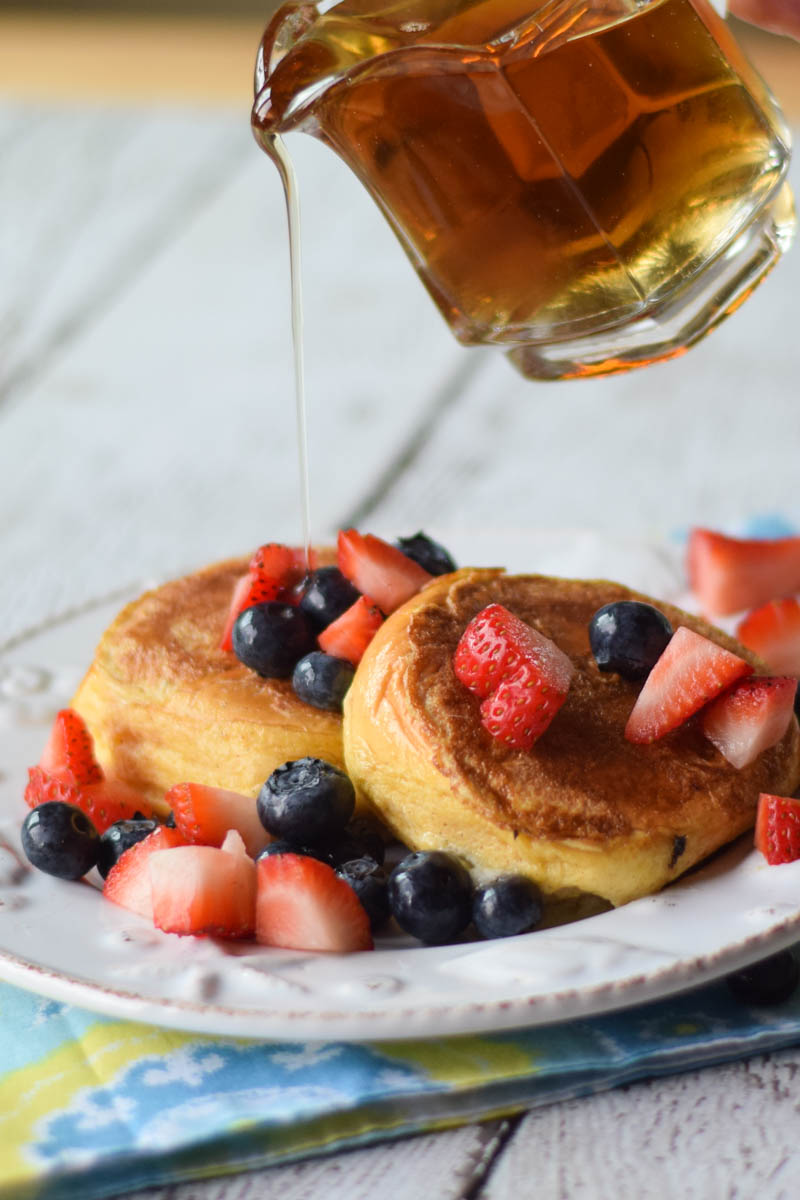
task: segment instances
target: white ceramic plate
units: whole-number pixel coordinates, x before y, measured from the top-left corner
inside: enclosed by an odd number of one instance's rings
[[[402,938],[385,940],[374,953],[331,957],[162,934],[140,918],[104,901],[89,883],[64,883],[28,868],[19,849],[18,829],[25,812],[22,798],[27,766],[39,758],[53,713],[68,700],[101,632],[123,601],[118,596],[20,639],[0,656],[0,978],[52,997],[118,1017],[213,1034],[269,1039],[337,1039],[414,1038],[519,1027],[590,1015],[656,998],[711,979],[787,945],[800,936],[800,863],[770,869],[745,840],[662,893],[580,922],[503,941],[466,943],[442,948],[421,948]],[[515,569],[616,578],[664,597],[680,594],[681,580],[675,557],[667,549],[613,542],[584,533],[473,535],[468,539],[449,536],[462,561],[501,563]]]

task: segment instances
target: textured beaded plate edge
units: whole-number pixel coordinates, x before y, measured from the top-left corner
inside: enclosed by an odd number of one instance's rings
[[[662,893],[577,923],[505,940],[423,949],[402,938],[385,938],[374,953],[343,956],[299,953],[162,934],[138,917],[104,901],[94,885],[65,883],[29,869],[18,846],[27,765],[38,760],[54,711],[67,703],[103,629],[128,596],[117,594],[19,638],[0,652],[0,979],[111,1016],[210,1034],[263,1039],[405,1039],[516,1028],[592,1015],[657,998],[712,979],[792,943],[800,936],[800,863],[769,869],[746,838]],[[668,547],[618,541],[586,532],[443,534],[462,562],[503,563],[511,569],[575,576],[615,578],[656,595],[681,601],[681,578],[677,554]]]

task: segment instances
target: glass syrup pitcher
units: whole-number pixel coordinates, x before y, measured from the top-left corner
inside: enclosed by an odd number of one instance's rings
[[[275,137],[299,129],[324,141],[347,163],[375,199],[454,334],[463,344],[498,344],[529,379],[557,379],[616,372],[681,354],[741,303],[789,245],[794,227],[793,204],[785,178],[789,157],[789,137],[774,101],[707,0],[553,0],[531,10],[531,0],[323,0],[317,4],[291,0],[275,14],[258,54],[253,122],[258,141],[275,157]]]

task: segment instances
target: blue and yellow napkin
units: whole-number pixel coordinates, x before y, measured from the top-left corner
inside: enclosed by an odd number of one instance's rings
[[[103,1017],[0,984],[0,1200],[92,1200],[147,1186],[232,1173],[517,1111],[610,1088],[642,1077],[673,1073],[788,1046],[800,1041],[800,996],[768,1010],[737,1004],[722,982],[678,997],[603,1016],[520,1032],[391,1043],[258,1043],[185,1034]]]

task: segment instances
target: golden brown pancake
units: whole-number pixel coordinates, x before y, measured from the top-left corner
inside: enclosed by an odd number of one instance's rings
[[[217,564],[143,594],[124,609],[103,635],[91,666],[72,703],[86,721],[93,736],[99,760],[107,772],[132,784],[156,803],[174,783],[192,781],[255,795],[274,768],[286,761],[311,754],[343,766],[342,716],[311,707],[295,697],[290,680],[263,679],[219,646],[235,582],[247,569],[247,559],[237,559]]]
[[[598,670],[589,647],[588,624],[596,609],[609,602],[633,598],[657,605],[675,627],[682,624],[735,652],[765,671],[764,665],[742,646],[698,618],[609,582],[508,575],[496,570],[466,570],[437,579],[389,618],[369,646],[345,702],[345,757],[363,807],[373,811],[411,848],[455,852],[480,874],[522,872],[537,881],[551,901],[589,893],[617,905],[657,890],[753,825],[759,791],[792,794],[800,779],[800,736],[795,718],[780,743],[743,770],[734,769],[707,740],[695,719],[650,746],[633,745],[624,738],[624,727],[641,686]],[[468,621],[490,602],[499,602],[551,639],[569,656],[577,669],[565,704],[531,752],[516,751],[492,737],[481,725],[478,699],[457,680],[452,667],[453,653]]]

